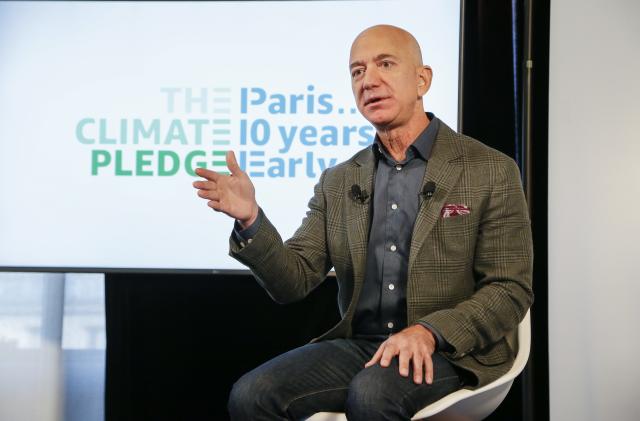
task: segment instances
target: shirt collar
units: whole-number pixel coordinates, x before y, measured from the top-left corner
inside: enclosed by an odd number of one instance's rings
[[[428,125],[418,136],[410,146],[407,152],[406,162],[407,161],[416,156],[421,158],[426,161],[429,159],[432,147],[436,137],[439,127],[439,120],[433,113],[427,112],[427,116],[430,121]],[[381,154],[385,156],[390,162],[396,162],[389,154],[376,133],[374,142],[372,146],[375,156],[379,159]]]

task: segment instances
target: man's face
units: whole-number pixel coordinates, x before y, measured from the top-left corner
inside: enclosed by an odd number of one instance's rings
[[[377,128],[390,129],[406,125],[416,114],[424,112],[420,97],[425,94],[431,79],[425,81],[421,66],[411,45],[403,34],[385,28],[379,28],[366,31],[357,38],[351,48],[350,65],[352,88],[358,108],[362,115]]]

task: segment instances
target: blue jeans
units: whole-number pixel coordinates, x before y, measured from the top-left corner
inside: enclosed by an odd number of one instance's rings
[[[411,368],[408,378],[399,375],[398,358],[394,358],[391,365],[385,369],[378,364],[364,369],[364,365],[373,355],[382,342],[359,339],[337,339],[306,345],[283,354],[265,363],[241,377],[234,385],[229,400],[228,407],[232,420],[300,420],[322,411],[345,412],[349,420],[407,420],[425,406],[462,387],[461,379],[452,365],[438,353],[433,354],[434,376],[432,385],[414,383]]]

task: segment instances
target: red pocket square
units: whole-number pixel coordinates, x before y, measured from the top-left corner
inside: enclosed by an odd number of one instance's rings
[[[441,217],[443,218],[456,217],[454,216],[465,215],[470,214],[471,210],[470,208],[463,204],[445,204],[441,211]]]

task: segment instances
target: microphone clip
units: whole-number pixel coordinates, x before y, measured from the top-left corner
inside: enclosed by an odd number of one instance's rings
[[[434,181],[430,181],[426,182],[422,191],[421,194],[425,199],[430,199],[434,194],[436,189],[436,185]]]

